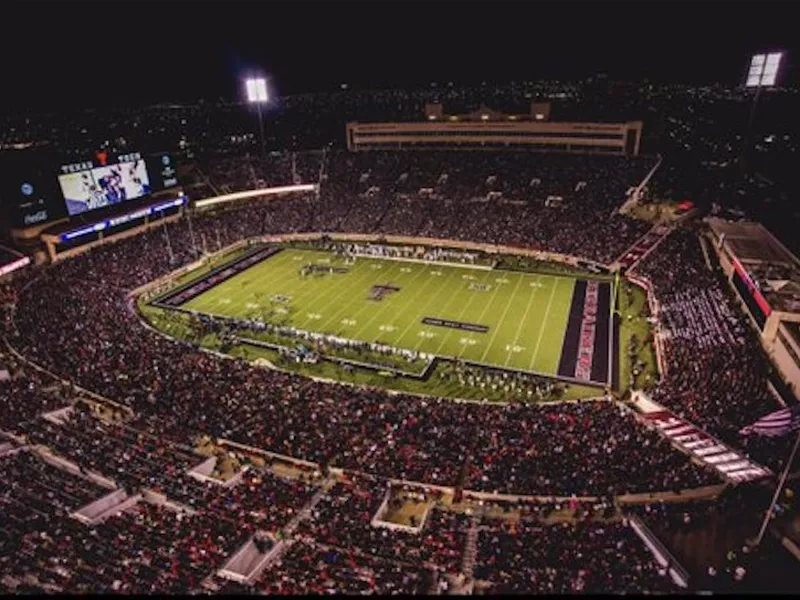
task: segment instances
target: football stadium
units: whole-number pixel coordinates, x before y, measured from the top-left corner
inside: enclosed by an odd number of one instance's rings
[[[200,78],[188,70],[194,49],[175,49],[185,68],[154,91],[121,81],[102,106],[76,88],[39,109],[22,83],[9,97],[16,107],[0,115],[0,336],[0,592],[7,594],[655,594],[798,593],[800,515],[796,492],[800,465],[800,218],[794,206],[797,86],[786,49],[741,42],[747,65],[742,78],[708,86],[606,77],[452,82],[458,66],[441,65],[437,81],[416,80],[398,65],[391,85],[375,87],[372,71],[345,64],[332,41],[320,69],[353,85],[310,75],[301,83],[257,68],[233,68],[230,52],[252,52],[277,72],[299,64],[220,40],[208,42],[203,100],[172,100]],[[166,57],[144,46],[137,60],[156,77]],[[217,68],[236,94],[211,81]],[[32,72],[51,61],[27,56]],[[208,21],[209,32],[224,27],[220,16]],[[642,54],[654,58],[658,50],[642,41]],[[619,73],[640,72],[622,60]],[[99,72],[110,57],[95,56]]]

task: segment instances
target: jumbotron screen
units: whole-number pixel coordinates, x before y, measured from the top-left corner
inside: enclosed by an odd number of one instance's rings
[[[167,152],[142,155],[135,153],[120,154],[100,153],[93,159],[68,164],[48,150],[0,152],[0,217],[14,227],[28,227],[86,213],[96,208],[115,205],[144,195],[155,194],[178,186],[176,157]]]
[[[145,162],[139,153],[134,153],[116,156],[113,162],[107,154],[99,153],[95,161],[64,165],[58,179],[65,201],[68,214],[72,216],[100,208],[143,197],[151,192],[150,182]]]

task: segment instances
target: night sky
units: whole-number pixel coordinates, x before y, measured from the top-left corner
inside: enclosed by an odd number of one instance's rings
[[[68,2],[34,2],[4,5],[4,25],[0,41],[2,56],[1,109],[15,111],[24,108],[90,107],[238,97],[241,78],[251,69],[261,69],[269,76],[271,92],[283,94],[334,89],[346,82],[351,88],[412,86],[432,81],[466,83],[550,78],[568,80],[605,72],[612,79],[736,84],[744,74],[749,52],[785,48],[790,54],[784,82],[797,85],[800,58],[792,65],[799,37],[791,3],[581,3],[577,2],[541,3],[315,3],[296,0],[290,4],[259,2],[240,3]]]

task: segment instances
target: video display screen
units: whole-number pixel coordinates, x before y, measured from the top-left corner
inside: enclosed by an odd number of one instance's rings
[[[150,155],[146,158],[147,170],[149,176],[151,191],[155,193],[174,187],[178,185],[176,165],[175,157],[168,153],[159,153]]]
[[[90,162],[62,167],[62,171],[70,171],[59,175],[58,179],[69,215],[74,216],[85,212],[135,199],[150,194],[151,188],[148,173],[144,160],[137,154],[120,157],[120,162],[98,166]]]

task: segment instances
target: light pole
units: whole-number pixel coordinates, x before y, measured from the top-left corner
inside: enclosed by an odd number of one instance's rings
[[[262,77],[256,78],[248,78],[246,81],[247,98],[249,103],[257,105],[256,106],[258,116],[260,139],[262,158],[266,156],[262,111],[262,104],[268,103],[268,97],[266,85],[266,80]]]
[[[760,53],[752,56],[750,65],[745,85],[745,89],[755,89],[746,132],[744,138],[739,162],[742,172],[746,175],[746,164],[758,100],[764,87],[773,87],[776,83],[780,64],[783,56],[783,52],[774,52],[770,53]]]

